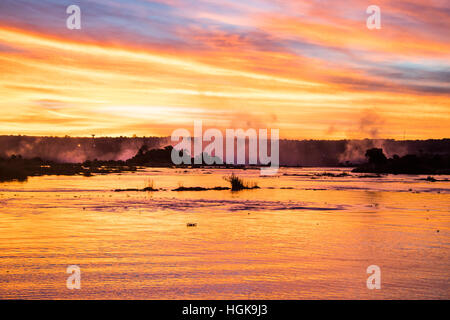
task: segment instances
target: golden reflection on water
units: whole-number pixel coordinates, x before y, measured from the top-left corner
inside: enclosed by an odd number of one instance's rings
[[[0,298],[121,299],[313,299],[450,298],[450,269],[449,248],[450,211],[449,182],[421,182],[418,176],[390,176],[379,178],[342,177],[338,178],[301,176],[325,170],[326,169],[283,169],[279,177],[261,178],[256,170],[236,171],[239,175],[258,182],[262,189],[237,192],[226,191],[180,192],[169,191],[179,185],[212,187],[228,185],[221,177],[231,172],[223,170],[194,170],[156,169],[134,174],[110,175],[90,177],[35,177],[24,183],[0,183]],[[382,290],[368,290],[366,286],[366,268],[373,264],[380,266],[382,274]],[[67,290],[66,285],[66,267],[77,264],[81,269],[81,290]],[[165,190],[153,193],[135,192],[120,193],[111,191],[116,188],[143,188],[150,177],[156,186]],[[197,227],[187,227],[186,223],[197,223]]]

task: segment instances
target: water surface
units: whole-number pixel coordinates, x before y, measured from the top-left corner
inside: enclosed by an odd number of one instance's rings
[[[24,183],[0,183],[0,298],[53,299],[272,299],[450,299],[450,181],[431,182],[420,180],[427,176],[399,175],[361,178],[362,174],[338,177],[316,176],[323,172],[342,173],[350,169],[322,168],[282,168],[278,177],[260,177],[258,170],[235,170],[235,174],[258,183],[261,189],[236,192],[226,191],[177,192],[171,190],[181,185],[188,187],[201,186],[205,187],[228,186],[222,178],[234,170],[189,169],[147,169],[143,172],[85,177],[33,177]],[[368,290],[366,268],[370,265],[379,265],[382,273],[382,290]],[[66,289],[66,267],[77,264],[81,269],[81,290]],[[144,188],[150,178],[156,187],[164,190],[156,192],[112,192],[117,188]],[[196,223],[197,227],[187,227],[187,223]]]

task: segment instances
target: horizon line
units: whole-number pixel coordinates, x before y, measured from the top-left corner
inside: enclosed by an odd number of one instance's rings
[[[32,135],[10,134],[11,135],[4,134],[0,134],[0,138],[3,137],[19,137],[42,138],[58,138],[62,139],[66,138],[75,139],[102,139],[106,138],[113,139],[143,139],[147,138],[170,139],[171,136],[109,136],[96,136],[92,137],[92,135],[88,136],[72,136],[66,135],[62,136],[58,135]],[[441,140],[450,140],[450,137],[438,138],[411,139],[380,138],[367,138],[352,138],[330,139],[301,138],[280,138],[279,141],[349,141],[378,140],[403,141],[418,141]],[[195,138],[194,136],[190,138]]]

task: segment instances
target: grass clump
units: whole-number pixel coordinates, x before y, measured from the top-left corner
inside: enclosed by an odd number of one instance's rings
[[[145,188],[150,189],[154,189],[154,183],[153,179],[147,179],[146,186]]]
[[[233,173],[229,176],[224,177],[224,181],[225,180],[231,184],[231,190],[234,191],[238,191],[246,189],[257,189],[260,187],[254,182],[245,182],[244,180]]]
[[[142,189],[133,188],[125,189],[115,189],[114,192],[148,192],[159,191],[158,189],[154,188],[154,182],[152,179],[148,179],[146,182],[146,186]]]
[[[158,189],[154,188],[154,183],[153,179],[147,179],[146,186],[143,190],[144,191],[158,191]]]

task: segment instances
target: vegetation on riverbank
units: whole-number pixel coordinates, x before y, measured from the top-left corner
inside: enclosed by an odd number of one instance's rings
[[[234,173],[229,176],[224,177],[224,181],[225,180],[231,184],[231,190],[234,191],[238,191],[246,189],[258,189],[259,187],[256,183],[252,182],[245,182],[244,180],[237,176]]]
[[[367,157],[367,162],[354,169],[353,172],[368,173],[375,173],[382,174],[380,173],[403,174],[433,174],[437,175],[442,174],[450,174],[450,155],[434,155],[426,154],[414,155],[410,154],[402,157],[395,155],[391,158],[387,158],[383,152],[383,150],[378,148],[367,149],[365,156]]]
[[[259,189],[259,187],[256,183],[252,182],[245,182],[243,179],[233,174],[232,175],[224,177],[224,180],[228,181],[231,185],[231,187],[222,187],[218,186],[214,187],[199,187],[201,186],[193,187],[185,187],[181,184],[176,188],[171,191],[181,192],[182,191],[222,191],[226,190],[237,191],[244,190]],[[153,180],[149,180],[146,187],[142,189],[135,188],[121,189],[115,189],[114,192],[149,192],[158,191],[161,189],[155,189],[154,187]]]
[[[26,181],[31,176],[56,175],[63,175],[68,176],[79,175],[89,177],[95,174],[100,174],[119,173],[129,171],[137,171],[136,167],[128,165],[120,161],[87,161],[83,163],[74,164],[70,163],[58,163],[51,161],[45,161],[39,158],[29,159],[24,159],[20,156],[14,155],[6,159],[0,158],[0,182],[15,181]]]
[[[56,175],[78,175],[89,177],[95,174],[103,174],[136,171],[138,166],[147,167],[175,167],[171,161],[172,146],[168,146],[162,149],[154,149],[148,150],[144,145],[135,156],[125,161],[118,161],[112,160],[108,161],[90,160],[80,163],[62,163],[44,160],[40,158],[27,159],[14,155],[8,158],[0,158],[0,182],[11,181],[26,181],[29,176]],[[385,174],[389,173],[396,174],[425,174],[429,175],[450,174],[450,154],[409,154],[402,157],[395,155],[391,158],[386,157],[382,149],[374,148],[366,150],[367,162],[356,167],[353,171],[359,173]],[[246,182],[233,174],[223,178],[231,184],[231,191],[237,191],[247,189],[258,189],[257,184]],[[208,188],[202,187],[189,188],[181,187],[174,191],[191,191],[218,190],[223,187]],[[351,176],[347,173],[326,173],[316,174],[312,177],[342,177]],[[218,165],[214,168],[239,168],[246,169],[246,166]],[[179,165],[183,168],[194,168],[203,167],[200,165],[195,166]],[[152,187],[148,187],[138,190],[151,191],[157,191]],[[289,174],[295,176],[304,174]],[[374,177],[372,176],[359,176],[363,177]]]

